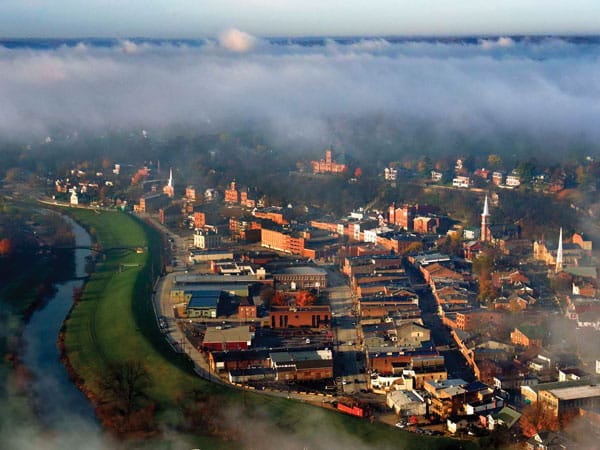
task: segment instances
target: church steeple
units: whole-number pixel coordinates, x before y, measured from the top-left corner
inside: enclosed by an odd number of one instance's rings
[[[560,229],[558,246],[557,250],[556,263],[555,272],[558,273],[562,271],[563,269],[563,252],[562,231],[562,226]]]
[[[483,211],[481,215],[481,232],[480,241],[487,242],[491,241],[491,233],[489,227],[489,217],[490,217],[488,201],[488,197],[486,194],[484,204]]]
[[[168,197],[173,198],[174,196],[174,187],[172,169],[170,169],[169,180],[168,178],[168,183],[167,185],[163,187],[163,193],[167,195]]]

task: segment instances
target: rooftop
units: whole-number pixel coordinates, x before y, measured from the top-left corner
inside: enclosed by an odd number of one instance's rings
[[[593,397],[600,397],[600,385],[594,385],[585,385],[554,389],[549,390],[554,396],[561,400],[570,400],[586,398]]]
[[[252,340],[253,335],[248,326],[238,326],[238,327],[218,329],[214,327],[207,328],[203,342],[204,344],[211,343],[241,342],[248,342]]]
[[[205,290],[203,291],[192,291],[190,300],[187,307],[190,308],[216,308],[218,304],[222,291],[218,290]]]
[[[308,266],[297,266],[293,267],[288,267],[282,268],[277,270],[274,274],[287,274],[308,275],[325,275],[327,274],[326,270],[314,267]]]

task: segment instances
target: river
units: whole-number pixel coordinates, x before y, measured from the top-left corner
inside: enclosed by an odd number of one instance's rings
[[[66,370],[60,359],[60,355],[57,345],[57,338],[63,322],[73,303],[73,289],[83,285],[82,279],[75,279],[55,286],[56,294],[46,302],[44,307],[34,312],[24,331],[25,348],[21,359],[33,375],[31,387],[36,409],[43,424],[50,429],[59,432],[73,427],[75,421],[79,423],[83,422],[88,425],[87,430],[100,430],[92,404],[69,378]],[[86,230],[70,219],[64,218],[72,225],[77,247],[91,246],[91,239]],[[74,249],[76,278],[85,276],[86,256],[91,255],[90,249]]]

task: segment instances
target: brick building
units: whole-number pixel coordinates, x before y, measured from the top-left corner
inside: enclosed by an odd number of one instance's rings
[[[306,266],[295,266],[293,267],[287,267],[279,269],[273,272],[273,278],[277,286],[295,287],[297,289],[318,288],[316,289],[326,288],[327,284],[327,271],[318,267]]]
[[[296,233],[285,231],[280,231],[263,228],[261,230],[261,246],[288,253],[299,255],[301,256],[314,257],[315,253],[314,251],[310,252],[305,247],[305,243],[307,239],[310,239],[310,233],[306,232]]]
[[[225,190],[224,195],[224,202],[227,203],[239,203],[239,193],[237,189],[236,188],[236,184],[233,180],[230,184],[229,188]]]
[[[325,159],[311,161],[313,173],[318,174],[327,174],[325,173],[337,174],[345,172],[347,169],[347,165],[339,163],[334,160],[332,150],[329,149],[325,151]]]
[[[331,311],[329,306],[314,306],[298,308],[299,307],[279,306],[272,307],[269,316],[269,323],[272,328],[307,327],[314,328],[329,327],[331,316]]]
[[[542,347],[543,333],[539,326],[535,326],[529,325],[530,326],[523,325],[515,328],[510,335],[511,339],[511,343],[525,347]]]

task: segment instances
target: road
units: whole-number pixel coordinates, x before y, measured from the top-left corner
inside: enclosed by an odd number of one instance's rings
[[[444,356],[449,378],[461,378],[467,381],[471,381],[475,378],[472,370],[460,352],[456,349],[456,345],[450,333],[449,328],[444,325],[438,313],[438,305],[430,289],[428,288],[419,291],[419,305],[424,326],[431,330],[431,337],[434,344],[439,350],[440,354]],[[405,265],[405,270],[412,284],[416,286],[425,282],[420,272],[407,262]]]
[[[345,394],[352,394],[366,388],[366,376],[364,372],[364,354],[361,350],[356,318],[353,314],[353,295],[345,277],[338,270],[328,269],[328,286],[327,291],[334,320],[334,337],[336,344],[336,349],[334,363],[334,375],[336,376],[339,392]]]

